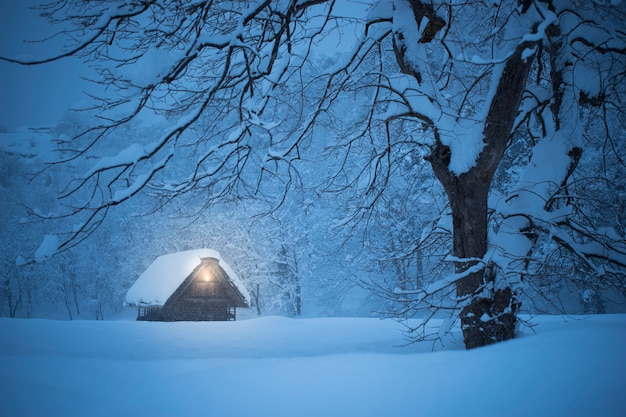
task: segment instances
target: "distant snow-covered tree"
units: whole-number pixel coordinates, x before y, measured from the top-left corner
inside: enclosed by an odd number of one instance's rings
[[[507,0],[495,2],[374,1],[364,9],[361,3],[315,0],[219,2],[163,0],[79,1],[57,0],[43,6],[44,15],[60,26],[69,41],[66,51],[36,62],[2,59],[23,64],[43,63],[69,56],[81,56],[99,69],[99,82],[113,93],[99,98],[100,121],[75,138],[74,158],[95,158],[89,169],[73,181],[65,194],[83,220],[66,238],[61,249],[89,234],[110,209],[134,198],[148,186],[176,199],[200,190],[207,205],[226,196],[266,194],[281,203],[285,191],[303,181],[298,169],[306,154],[327,145],[319,166],[332,162],[323,179],[314,182],[320,191],[354,190],[353,219],[360,219],[382,200],[408,146],[423,154],[446,193],[450,208],[453,275],[395,292],[402,302],[430,306],[442,293],[454,319],[460,319],[466,347],[472,348],[514,337],[519,294],[528,277],[540,272],[533,264],[541,231],[558,250],[566,250],[597,279],[622,283],[626,262],[623,224],[585,216],[574,175],[585,154],[588,127],[603,144],[604,155],[613,154],[623,170],[621,139],[624,135],[625,7],[623,2],[536,0]],[[99,151],[121,126],[153,112],[169,119],[170,126],[147,137],[120,143],[108,157]],[[492,180],[505,152],[524,139],[528,158],[504,196],[490,194]]]

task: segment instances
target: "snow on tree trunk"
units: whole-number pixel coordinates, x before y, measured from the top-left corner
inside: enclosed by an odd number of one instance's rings
[[[488,241],[488,220],[487,213],[489,189],[495,170],[505,151],[523,94],[532,59],[527,53],[533,45],[526,42],[520,44],[507,60],[500,76],[487,116],[483,133],[484,146],[474,165],[465,173],[457,174],[450,169],[451,149],[438,140],[429,158],[435,174],[444,187],[451,205],[453,224],[453,249],[456,273],[462,276],[456,282],[456,294],[464,304],[460,316],[465,345],[468,349],[514,338],[517,304],[512,290],[507,286],[499,287],[497,282],[486,282],[494,278],[486,279],[484,264]]]

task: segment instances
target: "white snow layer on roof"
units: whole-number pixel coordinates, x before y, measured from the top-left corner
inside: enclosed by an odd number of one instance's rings
[[[250,296],[247,290],[237,275],[232,269],[221,257],[218,251],[204,248],[169,254],[158,257],[139,277],[126,294],[126,305],[155,305],[162,306],[196,267],[200,265],[202,258],[214,258],[218,260],[220,266],[226,273],[232,282],[242,294],[249,305]]]

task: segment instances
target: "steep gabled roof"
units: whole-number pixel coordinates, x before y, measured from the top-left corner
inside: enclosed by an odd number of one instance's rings
[[[221,257],[218,251],[210,249],[197,249],[160,256],[143,272],[127,293],[125,303],[130,306],[147,305],[163,306],[170,297],[184,281],[205,258],[213,258],[218,260],[219,265],[226,273],[233,284],[237,288],[248,304],[250,303],[250,296],[247,290],[237,275],[232,269]]]

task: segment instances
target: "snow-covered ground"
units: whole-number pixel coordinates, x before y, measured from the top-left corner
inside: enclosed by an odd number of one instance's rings
[[[360,318],[294,319],[270,317],[233,322],[175,323],[154,323],[129,321],[68,321],[0,319],[0,416],[12,417],[27,416],[232,416],[287,417],[324,416],[526,416],[626,416],[626,314],[579,317],[535,317],[536,326],[514,341],[471,351],[463,351],[459,341],[450,343],[447,349],[433,352],[430,342],[399,347],[404,341],[395,321]]]

